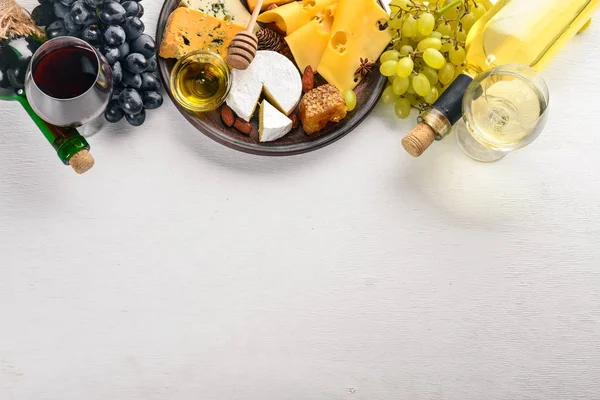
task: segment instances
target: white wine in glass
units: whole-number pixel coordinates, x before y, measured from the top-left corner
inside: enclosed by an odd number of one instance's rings
[[[517,64],[512,64],[496,68],[478,76],[468,87],[463,98],[463,124],[458,124],[456,130],[456,138],[461,149],[474,160],[485,162],[497,161],[502,158],[509,152],[525,147],[534,141],[542,132],[546,124],[549,102],[549,92],[546,84],[539,74],[528,66]]]

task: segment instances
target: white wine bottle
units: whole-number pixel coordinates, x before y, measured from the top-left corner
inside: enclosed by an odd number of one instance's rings
[[[465,60],[464,71],[444,93],[433,106],[419,117],[419,124],[401,142],[408,153],[415,157],[421,156],[435,140],[441,140],[451,132],[451,127],[462,117],[462,99],[466,89],[475,77],[488,70],[507,64],[523,64],[531,67],[538,71],[546,66],[566,44],[591,18],[600,5],[600,0],[500,0],[473,26],[467,38],[465,50],[458,44],[452,51],[452,58]]]

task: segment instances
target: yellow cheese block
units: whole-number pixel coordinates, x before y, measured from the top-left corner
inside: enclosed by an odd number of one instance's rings
[[[288,35],[285,39],[300,70],[304,71],[306,67],[310,65],[313,71],[317,71],[318,66],[329,41],[335,7],[335,5],[329,7],[325,14],[322,18],[315,18],[307,24]]]
[[[193,51],[202,50],[209,50],[219,54],[225,58],[227,54],[227,48],[234,36],[246,28],[236,24],[215,18],[204,13],[196,10],[181,7],[173,11],[169,17],[163,34],[163,38],[159,54],[162,58],[174,58],[178,59]]]
[[[289,3],[294,0],[264,0],[263,4],[261,9],[264,10],[269,7],[269,6],[274,4],[278,6],[280,6]],[[257,0],[247,0],[248,8],[249,6],[250,11],[253,11],[257,2]]]
[[[392,34],[386,23],[390,16],[373,0],[339,0],[335,14],[330,39],[317,70],[319,74],[341,91],[348,89],[354,89],[360,80],[355,74],[356,70],[360,67],[362,58],[373,62],[377,61],[380,55],[385,49],[392,39]]]
[[[338,0],[303,0],[292,2],[263,13],[258,17],[258,21],[265,23],[275,23],[279,29],[289,35],[301,27],[309,23],[314,18],[321,18],[326,13],[328,8],[338,2]]]

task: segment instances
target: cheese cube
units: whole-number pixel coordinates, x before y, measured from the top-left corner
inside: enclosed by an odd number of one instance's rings
[[[387,24],[389,16],[375,0],[339,0],[335,14],[330,39],[317,70],[319,74],[341,91],[355,88],[361,79],[355,73],[361,64],[361,58],[367,59],[371,62],[377,61],[380,55],[385,49],[392,39],[392,33]]]
[[[226,22],[199,11],[187,8],[178,8],[170,14],[163,34],[163,38],[159,54],[162,58],[174,58],[178,59],[193,51],[202,50],[209,50],[226,57],[229,44],[235,35],[239,32],[245,30],[244,26],[237,25],[231,22]]]

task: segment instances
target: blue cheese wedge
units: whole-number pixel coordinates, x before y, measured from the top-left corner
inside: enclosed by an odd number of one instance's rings
[[[286,57],[279,53],[271,51],[258,51],[254,60],[246,70],[232,70],[232,86],[226,101],[229,106],[238,116],[246,121],[250,121],[257,107],[260,97],[263,92],[270,103],[285,115],[290,115],[297,106],[302,94],[302,83],[300,73],[295,65]]]
[[[159,53],[161,57],[178,59],[193,51],[200,50],[209,50],[221,54],[224,58],[227,53],[227,47],[236,34],[246,28],[231,22],[225,22],[200,11],[181,7],[173,11],[169,17],[163,34],[163,38]]]
[[[266,100],[263,100],[260,107],[259,124],[259,138],[260,142],[270,142],[281,138],[287,134],[292,130],[293,123],[292,120],[278,110]]]
[[[197,10],[211,16],[222,20],[246,27],[251,19],[251,15],[244,5],[238,0],[182,0],[180,3],[180,7],[185,7]],[[256,28],[260,28],[257,25]]]

